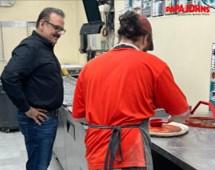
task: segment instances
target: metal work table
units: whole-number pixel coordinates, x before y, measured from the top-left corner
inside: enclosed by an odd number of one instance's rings
[[[215,168],[215,129],[198,128],[190,127],[188,134],[183,136],[167,138],[160,138],[152,137],[152,149],[154,165],[156,170],[214,170]],[[67,107],[62,107],[59,116],[60,124],[57,135],[54,149],[55,153],[65,170],[74,169],[78,169],[87,170],[86,162],[84,157],[85,153],[84,139],[85,131],[83,127],[79,123],[75,122],[71,119],[70,114]],[[76,81],[75,79],[64,79],[65,83],[65,100],[64,105],[71,105],[72,98]]]
[[[214,170],[215,168],[215,143],[214,145],[215,137],[215,130],[213,129],[199,128],[190,127],[189,132],[189,133],[183,136],[178,137],[166,138],[157,138],[153,137],[152,140],[152,149],[156,152],[163,156],[165,158],[174,163],[179,167],[184,170],[195,170],[193,169],[202,170]]]
[[[74,121],[71,117],[70,113],[69,108],[71,108],[73,97],[73,95],[76,83],[76,79],[72,77],[65,77],[63,78],[64,82],[64,100],[63,105],[59,110],[59,123],[57,131],[56,139],[54,145],[53,150],[57,159],[58,159],[63,169],[64,170],[87,170],[87,164],[85,158],[85,148],[84,144],[85,130],[83,126],[79,123]]]
[[[152,137],[152,149],[155,154],[155,159],[157,159],[158,157],[158,163],[159,161],[159,155],[162,159],[161,160],[163,161],[168,160],[166,161],[170,162],[178,167],[178,169],[185,170],[214,170],[215,168],[215,145],[213,141],[215,141],[215,129],[204,128],[190,127],[189,128],[189,132],[186,134],[182,136],[167,138],[160,138]],[[207,112],[203,113],[195,113],[194,117],[195,116],[211,116],[211,112]],[[168,168],[164,170],[173,170]]]

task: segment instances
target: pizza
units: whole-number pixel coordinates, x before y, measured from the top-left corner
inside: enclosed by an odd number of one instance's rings
[[[181,123],[174,122],[170,122],[168,123],[162,123],[162,125],[160,126],[150,126],[150,122],[149,125],[149,134],[153,137],[169,137],[180,136],[188,133],[189,129],[189,127],[188,126]]]
[[[167,133],[180,132],[182,129],[179,127],[174,125],[164,124],[160,127],[152,126],[149,127],[149,131],[151,132],[158,133]]]

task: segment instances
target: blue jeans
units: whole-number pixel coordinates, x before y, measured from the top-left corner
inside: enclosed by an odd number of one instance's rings
[[[20,128],[21,131],[24,136],[25,142],[28,158],[28,160],[26,164],[26,170],[47,170],[51,160],[52,155],[52,151],[57,129],[58,123],[58,118],[57,114],[47,114],[48,118],[47,120],[40,125],[36,124],[33,119],[32,119],[28,117],[23,113],[19,112],[18,111],[17,118]]]

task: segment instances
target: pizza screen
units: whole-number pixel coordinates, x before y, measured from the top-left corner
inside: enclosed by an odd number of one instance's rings
[[[172,125],[164,124],[160,127],[154,127],[150,126],[149,129],[149,131],[155,133],[167,133],[180,132],[182,129],[180,127]]]

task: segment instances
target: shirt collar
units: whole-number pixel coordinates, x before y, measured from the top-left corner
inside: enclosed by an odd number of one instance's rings
[[[114,45],[113,49],[114,48],[116,48],[122,46],[122,47],[125,46],[133,48],[139,51],[141,50],[136,46],[134,44],[122,42],[117,43],[119,44]]]

